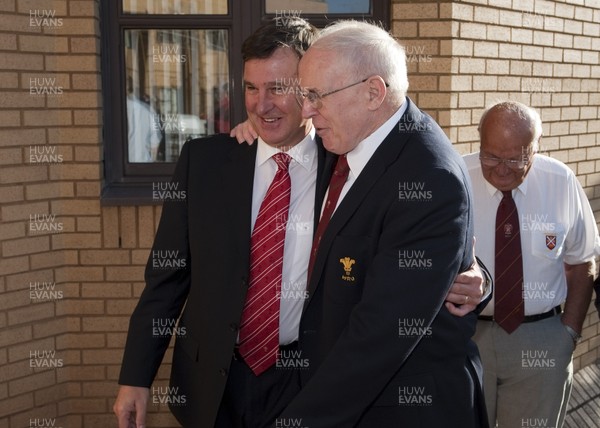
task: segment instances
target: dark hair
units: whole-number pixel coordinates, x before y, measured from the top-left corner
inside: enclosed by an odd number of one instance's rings
[[[264,59],[270,57],[277,48],[282,47],[289,47],[301,58],[315,39],[318,32],[318,29],[304,19],[295,17],[285,18],[287,19],[276,18],[260,27],[250,36],[245,40],[242,46],[242,53],[243,61],[245,62],[251,59]]]

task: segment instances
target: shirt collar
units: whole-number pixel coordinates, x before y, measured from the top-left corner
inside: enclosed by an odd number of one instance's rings
[[[376,150],[398,122],[406,110],[408,103],[404,102],[396,112],[383,124],[371,134],[363,140],[351,151],[347,155],[347,159],[352,175],[356,178],[362,171]]]
[[[317,147],[315,141],[315,129],[313,126],[308,134],[303,139],[303,140],[286,152],[292,159],[291,165],[296,163],[300,165],[308,171],[312,170],[316,167],[317,157]],[[267,162],[273,155],[274,155],[283,151],[268,144],[259,136],[257,150],[256,165],[260,166]]]

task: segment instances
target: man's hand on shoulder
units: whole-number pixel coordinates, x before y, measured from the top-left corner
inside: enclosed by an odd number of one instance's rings
[[[122,385],[119,390],[116,400],[113,406],[113,411],[118,418],[118,428],[146,428],[145,422],[147,406],[149,399],[149,388],[124,385]]]
[[[235,126],[230,132],[230,136],[236,138],[239,144],[241,144],[245,142],[251,146],[258,137],[258,135],[250,121],[247,120]]]

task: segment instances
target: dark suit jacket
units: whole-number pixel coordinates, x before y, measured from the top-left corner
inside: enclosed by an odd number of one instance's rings
[[[146,287],[131,318],[119,384],[150,387],[170,340],[170,331],[176,334],[171,377],[171,388],[166,395],[164,389],[158,392],[161,403],[170,402],[172,411],[183,426],[198,428],[212,427],[222,398],[248,285],[252,190],[257,145],[240,145],[228,136],[220,135],[187,143],[183,148],[172,182],[173,194],[161,194],[180,198],[185,191],[184,201],[165,201],[162,215],[146,270]],[[173,324],[181,313],[181,319],[177,329]],[[159,268],[166,265],[176,265],[178,269]],[[168,257],[186,262],[170,263]]]
[[[176,337],[171,376],[171,388],[166,395],[164,389],[151,395],[162,395],[161,401],[171,402],[171,410],[184,427],[212,427],[222,398],[247,288],[251,223],[251,203],[256,146],[239,145],[228,137],[223,135],[192,141],[184,146],[172,181],[176,199],[186,193],[182,201],[165,201],[162,216],[146,270],[146,287],[131,318],[119,383],[147,387],[151,385],[170,341],[169,327],[181,315]],[[445,242],[449,266],[434,266],[433,271],[422,272],[414,279],[427,281],[433,276],[437,281],[423,289],[428,282],[414,283],[411,275],[388,297],[403,296],[397,301],[399,313],[390,330],[398,330],[399,318],[413,317],[413,294],[418,293],[417,305],[431,297],[431,317],[438,310],[456,273],[470,264],[470,228],[469,197],[453,154],[445,161],[447,142],[441,143],[440,153],[434,154],[440,137],[437,125],[429,142],[417,151],[423,140],[417,135],[404,136],[382,145],[340,206],[340,210],[366,203],[358,212],[372,216],[373,224],[345,228],[346,221],[336,214],[324,239],[311,286],[311,300],[303,316],[301,335],[302,344],[311,356],[311,372],[304,373],[307,380],[316,371],[315,381],[306,385],[314,391],[328,369],[315,370],[320,363],[331,364],[324,357],[333,345],[349,320],[349,313],[361,298],[367,267],[371,271],[380,247],[398,246],[408,241],[394,233],[380,235],[379,227],[405,222],[406,213],[396,220],[397,211],[405,208],[414,213],[403,229],[418,239],[453,233]],[[434,164],[449,171],[424,180],[437,192],[451,174],[454,184],[424,207],[394,201],[392,193],[397,196],[398,179],[392,188],[385,188],[392,174],[399,174],[404,181],[430,176]],[[475,314],[466,319],[454,318],[443,310],[444,318],[435,337],[445,337],[441,326],[453,333],[441,343],[436,339],[438,358],[443,362],[456,353],[461,356],[472,332]],[[363,394],[361,384],[366,376],[375,380],[381,378],[380,361],[359,343],[355,360],[363,368],[349,392],[357,391],[365,407],[380,396],[379,401],[392,400],[394,409],[399,394],[383,395],[370,388],[372,399]],[[319,214],[322,200],[336,156],[330,155],[325,163],[323,147],[318,144],[319,162],[315,215]],[[356,284],[340,289],[339,260],[343,256],[352,256],[356,261],[351,270]],[[419,376],[424,369],[409,358],[404,362],[399,358],[396,365],[408,367],[401,372]],[[437,212],[448,200],[453,202],[466,218],[454,218],[458,214]],[[308,395],[303,392],[288,410],[304,412]],[[187,261],[176,269],[158,268],[173,254],[175,259]],[[323,418],[321,426],[338,427],[353,426]],[[404,353],[416,345],[409,338],[400,342]],[[414,218],[426,213],[432,216],[422,225]],[[346,421],[348,410],[357,418],[356,407],[338,413]],[[472,387],[463,382],[467,376],[464,372],[456,388]],[[344,376],[353,376],[351,365],[340,372]],[[399,258],[386,252],[379,262],[387,265],[386,257]],[[381,333],[369,340],[370,329],[365,339],[380,343]],[[325,263],[325,250],[334,261]],[[355,217],[354,211],[348,211],[343,218]],[[428,400],[429,389],[418,400]],[[403,164],[409,164],[405,171],[395,169]],[[325,278],[332,278],[331,284],[323,287]],[[450,217],[455,224],[451,229],[446,223]],[[324,290],[334,295],[323,300]],[[314,394],[318,405],[323,394]],[[321,421],[321,413],[309,411]],[[332,246],[340,253],[339,257],[331,252]],[[459,396],[473,399],[466,391]],[[364,193],[377,192],[367,199]],[[406,150],[409,159],[399,155]],[[347,402],[349,408],[358,403]],[[359,408],[358,418],[365,412]],[[383,149],[391,144],[393,149]]]
[[[302,389],[280,417],[279,426],[299,426],[311,428],[353,427],[408,428],[447,426],[466,428],[486,426],[481,390],[470,356],[477,353],[471,339],[476,323],[476,312],[459,319],[450,314],[442,304],[457,273],[466,270],[473,262],[472,197],[467,173],[462,160],[437,124],[407,99],[408,107],[399,123],[378,148],[335,212],[322,239],[309,285],[309,297],[303,312],[300,328],[300,348],[310,367],[302,376]],[[317,192],[323,195],[328,185],[324,178],[317,186]],[[334,160],[332,156],[326,162],[326,170],[330,171]]]

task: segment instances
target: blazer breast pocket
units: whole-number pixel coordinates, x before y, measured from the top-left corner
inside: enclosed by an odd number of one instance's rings
[[[348,302],[357,302],[361,296],[367,270],[372,258],[371,250],[373,241],[369,236],[338,236],[333,243],[328,255],[326,265],[324,271],[324,285],[326,297],[339,301]]]

